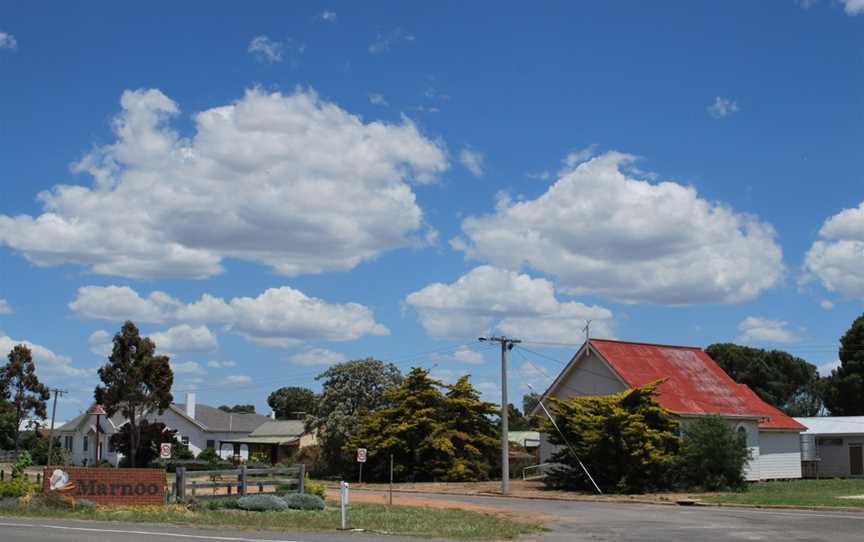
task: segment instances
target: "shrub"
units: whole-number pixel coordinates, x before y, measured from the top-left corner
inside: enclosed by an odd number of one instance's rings
[[[0,498],[0,510],[16,510],[20,508],[20,503],[18,498],[12,497],[7,497],[3,498]]]
[[[197,461],[202,462],[213,463],[217,463],[221,461],[220,457],[214,448],[206,448],[200,452],[196,459]]]
[[[285,511],[288,507],[287,503],[282,499],[275,495],[258,494],[239,498],[237,502],[239,508],[244,510],[253,511]]]
[[[293,456],[293,463],[301,463],[305,465],[305,470],[313,476],[320,477],[326,474],[328,469],[326,462],[324,459],[321,446],[316,444],[302,448]]]
[[[316,495],[304,493],[295,493],[291,494],[288,494],[282,497],[289,509],[306,510],[324,510],[325,506],[324,500]]]
[[[587,465],[596,482],[604,492],[637,493],[669,487],[669,470],[675,463],[679,440],[677,436],[678,422],[674,415],[656,402],[655,395],[660,382],[610,395],[573,397],[566,400],[551,400],[549,406],[559,427],[572,447],[567,446],[550,422],[545,422],[544,430],[548,433],[550,442],[564,447],[553,455],[552,462],[563,464],[567,467],[553,470],[545,480],[546,484],[555,488],[594,491],[593,486],[582,471],[577,456]]]
[[[745,487],[744,468],[750,456],[746,441],[746,435],[733,429],[729,422],[718,416],[710,416],[694,420],[685,426],[678,463],[675,470],[679,485],[689,488],[702,488],[709,491],[732,490],[739,490]]]
[[[304,489],[305,493],[317,496],[318,497],[323,500],[326,498],[326,490],[325,486],[321,483],[312,480],[307,473],[304,482]]]
[[[75,508],[79,510],[94,510],[97,508],[97,504],[92,501],[85,499],[77,499],[75,502]]]
[[[33,484],[23,476],[12,478],[6,480],[0,481],[0,498],[15,497],[20,497],[31,494],[35,489]]]
[[[234,509],[240,509],[238,498],[222,498],[218,499],[211,500],[206,503],[206,508],[209,510]]]
[[[40,500],[41,504],[49,508],[65,510],[74,510],[76,505],[75,503],[75,499],[69,496],[63,495],[56,493],[47,493]]]
[[[25,469],[32,465],[32,460],[31,456],[28,451],[22,451],[19,455],[17,460],[12,466],[11,470],[11,474],[12,478],[16,478],[24,474]]]

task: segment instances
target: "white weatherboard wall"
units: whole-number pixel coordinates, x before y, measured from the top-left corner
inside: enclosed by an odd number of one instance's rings
[[[800,434],[797,432],[761,430],[759,435],[760,452],[759,461],[760,479],[796,479],[802,477],[801,462]]]

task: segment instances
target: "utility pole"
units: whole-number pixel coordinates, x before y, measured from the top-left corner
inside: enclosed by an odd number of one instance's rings
[[[504,336],[491,336],[489,337],[480,337],[479,341],[499,342],[501,345],[501,428],[502,494],[507,496],[509,493],[509,415],[507,391],[507,353],[517,344],[522,342],[521,340],[508,338]]]
[[[46,467],[51,465],[53,446],[53,439],[54,427],[56,411],[57,400],[59,395],[63,395],[66,391],[55,388],[50,390],[54,393],[54,397],[52,409],[51,423],[49,433],[49,442],[48,455],[46,461]]]

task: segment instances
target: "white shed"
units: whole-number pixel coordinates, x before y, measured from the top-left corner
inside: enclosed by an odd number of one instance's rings
[[[864,416],[849,416],[847,417],[802,417],[794,419],[808,428],[802,435],[802,458],[809,477],[864,477]]]

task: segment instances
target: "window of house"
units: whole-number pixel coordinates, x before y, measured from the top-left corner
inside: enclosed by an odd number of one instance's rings
[[[207,440],[206,443],[206,448],[215,449],[215,440]]]
[[[184,436],[181,438],[181,442],[185,445],[188,446],[190,441],[188,436]]]
[[[72,436],[65,436],[64,439],[64,449],[71,451],[73,449],[74,439]]]
[[[83,443],[83,451],[86,452],[88,451],[89,442],[89,438],[88,436],[84,436]]]
[[[110,437],[106,439],[107,441],[107,449],[108,453],[115,453],[115,450],[110,438]]]
[[[816,439],[819,446],[842,446],[843,443],[842,438],[828,438],[825,437]]]

